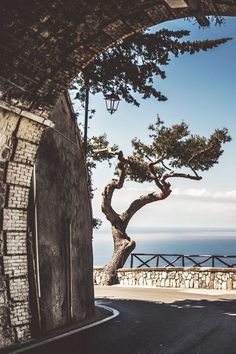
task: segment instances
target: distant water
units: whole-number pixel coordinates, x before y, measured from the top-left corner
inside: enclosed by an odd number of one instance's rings
[[[213,229],[207,228],[163,228],[130,228],[128,233],[131,238],[136,241],[136,246],[135,253],[170,253],[190,255],[196,254],[201,255],[236,255],[236,229],[231,229],[217,228]],[[94,265],[97,266],[105,265],[110,260],[113,250],[113,246],[112,237],[110,231],[99,231],[94,234],[93,244],[94,260]],[[130,266],[130,259],[127,260],[126,266]]]

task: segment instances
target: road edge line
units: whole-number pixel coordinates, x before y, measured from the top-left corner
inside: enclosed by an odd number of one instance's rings
[[[116,309],[100,304],[96,303],[98,301],[95,301],[95,306],[98,307],[102,308],[112,313],[112,315],[97,321],[81,327],[60,334],[53,337],[51,337],[41,341],[27,345],[26,342],[21,348],[13,349],[13,351],[10,351],[10,347],[8,352],[5,353],[8,354],[16,354],[45,345],[46,344],[75,334],[99,325],[109,321],[119,316],[120,312]]]

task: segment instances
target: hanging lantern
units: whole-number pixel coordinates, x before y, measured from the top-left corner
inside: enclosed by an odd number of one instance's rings
[[[113,93],[109,95],[106,95],[105,97],[106,107],[107,111],[111,114],[113,114],[118,108],[120,100],[121,100],[117,94]]]

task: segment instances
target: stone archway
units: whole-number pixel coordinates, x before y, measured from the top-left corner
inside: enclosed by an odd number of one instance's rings
[[[117,41],[139,30],[168,20],[194,16],[201,22],[205,15],[236,16],[236,4],[234,0],[133,0],[128,2],[124,0],[98,1],[71,0],[70,5],[65,1],[54,0],[39,2],[35,0],[26,2],[23,0],[6,3],[0,15],[1,37],[0,42],[1,56],[0,79],[0,180],[0,239],[2,254],[0,255],[2,280],[0,289],[3,297],[4,322],[2,323],[3,331],[3,347],[13,342],[25,340],[31,336],[29,325],[30,321],[29,304],[28,263],[27,240],[29,187],[37,150],[43,132],[54,125],[49,117],[60,95],[66,91],[71,81],[83,66],[97,54]],[[86,208],[90,207],[87,201]]]
[[[27,2],[17,0],[6,2],[0,14],[1,32],[0,46],[1,50],[1,60],[0,77],[1,93],[0,98],[10,104],[42,116],[48,116],[60,94],[67,89],[70,83],[80,69],[97,54],[117,41],[141,29],[170,20],[192,16],[197,18],[200,23],[204,24],[204,16],[209,15],[232,16],[236,15],[236,4],[234,0],[133,0],[128,2],[124,0],[114,0],[106,1],[92,0],[88,1],[80,0],[71,0],[69,6],[67,1],[52,0],[40,2],[35,0]]]

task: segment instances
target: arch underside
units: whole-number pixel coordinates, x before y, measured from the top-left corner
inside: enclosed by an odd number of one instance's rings
[[[118,40],[127,36],[141,29],[163,22],[180,18],[193,17],[200,19],[207,15],[230,16],[236,16],[236,0],[129,0],[114,0],[104,1],[92,0],[88,1],[80,0],[61,1],[57,0],[41,1],[34,0],[30,1],[20,0],[7,2],[0,15],[1,32],[0,45],[1,60],[0,75],[0,99],[16,106],[46,117],[49,115],[59,95],[68,88],[70,83],[79,71],[97,54],[113,44]]]
[[[96,55],[117,41],[141,29],[170,20],[192,16],[200,19],[207,15],[236,16],[236,0],[93,0],[46,0],[12,0],[5,3],[0,12],[0,26],[1,30],[0,47],[0,206],[0,299],[4,305],[0,308],[6,321],[0,323],[4,331],[2,336],[4,340],[0,345],[4,346],[30,338],[32,334],[30,329],[31,315],[29,309],[29,292],[28,269],[29,253],[28,206],[32,172],[40,139],[45,130],[53,127],[50,115],[60,95],[68,89],[70,83],[79,71]],[[81,187],[81,181],[86,181],[86,172],[82,159],[69,167],[78,174],[76,190],[81,190],[83,202],[80,210],[76,211],[74,218],[80,222],[82,226],[78,226],[78,239],[83,234],[85,239],[91,236],[90,224],[83,231],[84,219],[91,220],[88,195],[84,197],[85,189]],[[83,264],[77,267],[80,271],[78,283],[84,284]],[[183,8],[174,8],[175,3],[184,3],[188,5]],[[55,117],[54,123],[60,127],[61,121]],[[68,128],[62,124],[62,133],[68,132]],[[72,111],[69,126],[74,124]],[[91,255],[89,250],[86,258],[90,259]],[[82,150],[81,145],[78,152],[82,156]],[[81,301],[87,307],[86,302],[83,297]],[[75,258],[82,259],[76,253]],[[87,297],[92,300],[92,293]],[[78,206],[77,200],[72,204]]]

